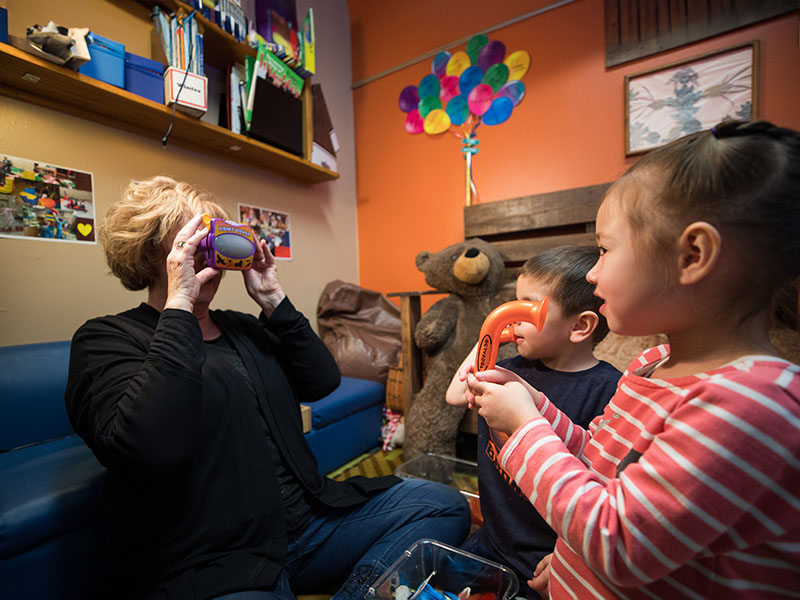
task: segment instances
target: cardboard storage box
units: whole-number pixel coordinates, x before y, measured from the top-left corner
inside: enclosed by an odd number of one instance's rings
[[[79,72],[83,74],[121,88],[125,88],[125,48],[124,44],[105,38],[95,33],[89,33],[86,38],[91,59],[79,67]]]
[[[151,100],[159,104],[164,104],[164,90],[163,79],[164,65],[157,61],[126,52],[125,57],[125,89],[133,93]]]
[[[200,117],[207,111],[207,77],[199,75],[172,67],[168,67],[165,72],[163,81],[165,102],[169,107],[177,102],[177,110],[193,116]]]
[[[457,595],[468,586],[472,595],[483,594],[493,594],[496,600],[510,600],[518,592],[519,584],[516,576],[509,568],[428,538],[416,542],[372,584],[364,600],[393,600],[404,595],[402,590],[396,595],[397,589],[406,585],[411,593],[415,592],[423,585],[429,585],[440,592],[446,592]]]

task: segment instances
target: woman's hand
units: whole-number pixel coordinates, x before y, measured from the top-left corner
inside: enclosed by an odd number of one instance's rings
[[[523,424],[535,418],[540,416],[533,393],[538,397],[539,392],[526,383],[517,375],[507,370],[499,368],[470,374],[467,379],[468,394],[472,393],[474,402],[478,409],[478,414],[485,418],[490,427],[510,435]]]
[[[538,564],[535,569],[532,579],[527,582],[528,586],[542,596],[542,598],[549,598],[549,587],[550,565],[552,559],[553,553],[550,553],[543,558]]]
[[[165,308],[173,308],[192,311],[201,287],[218,273],[217,269],[206,267],[195,273],[195,258],[200,242],[208,234],[208,228],[200,227],[202,220],[202,215],[196,215],[181,228],[176,235],[171,250],[166,258],[167,288],[167,296]]]
[[[277,275],[276,261],[268,249],[266,240],[261,239],[256,245],[256,251],[254,257],[253,267],[242,272],[247,292],[260,307],[268,318],[281,301],[286,297],[280,285]]]

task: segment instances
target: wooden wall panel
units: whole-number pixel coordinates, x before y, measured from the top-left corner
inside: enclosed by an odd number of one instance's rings
[[[610,67],[726,32],[799,9],[797,0],[677,0],[605,0],[606,56],[606,67]]]
[[[479,237],[491,243],[505,256],[507,268],[519,267],[524,261],[542,250],[562,245],[581,244],[594,244],[594,222],[598,206],[610,184],[605,183],[585,187],[528,196],[482,204],[477,204],[464,208],[465,238]]]

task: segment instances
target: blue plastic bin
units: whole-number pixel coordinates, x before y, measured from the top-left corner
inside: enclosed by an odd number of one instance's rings
[[[164,104],[164,84],[163,79],[164,65],[157,61],[126,52],[125,57],[125,89],[131,92],[160,104]]]
[[[121,88],[125,88],[125,45],[106,38],[92,32],[87,37],[87,42],[92,41],[88,46],[91,60],[80,67],[78,72]]]

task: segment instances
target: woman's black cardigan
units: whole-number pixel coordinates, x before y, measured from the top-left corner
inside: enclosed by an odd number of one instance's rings
[[[211,311],[213,321],[221,328],[242,359],[259,401],[242,402],[227,362],[208,360],[197,319],[189,312],[169,308],[160,313],[146,304],[120,314],[89,320],[73,336],[65,402],[73,426],[108,471],[106,483],[106,510],[109,527],[113,587],[118,594],[157,598],[206,598],[241,589],[261,589],[273,585],[284,562],[287,534],[279,487],[263,430],[264,419],[286,463],[311,497],[327,507],[350,507],[395,484],[398,478],[354,478],[342,483],[321,476],[302,431],[299,403],[319,400],[338,386],[341,375],[330,353],[311,328],[307,319],[285,298],[268,319],[231,311]]]

